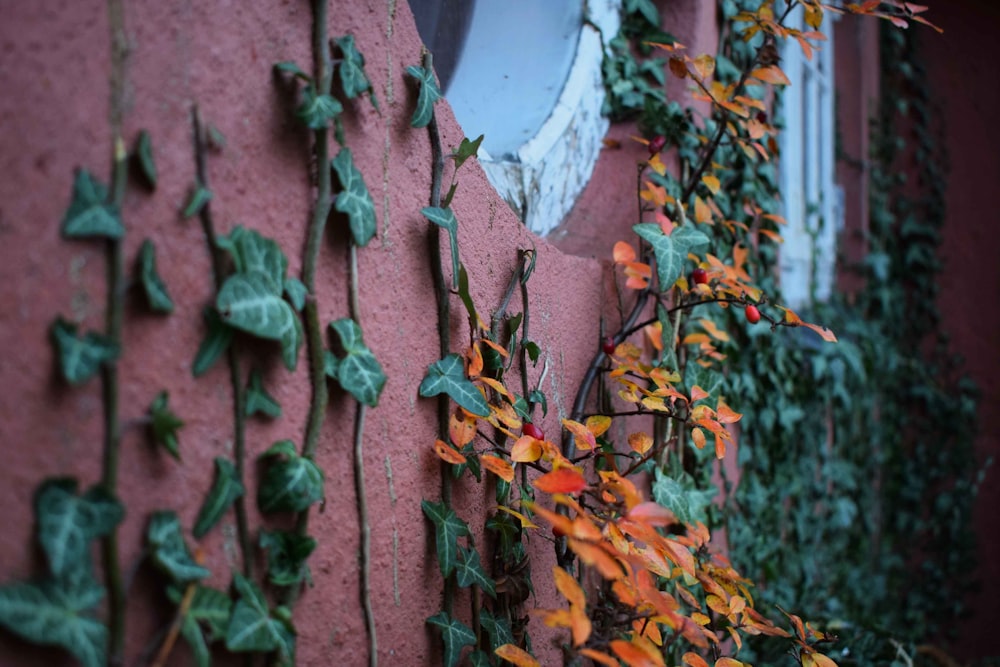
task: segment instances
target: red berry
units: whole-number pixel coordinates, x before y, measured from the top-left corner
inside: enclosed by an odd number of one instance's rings
[[[608,336],[603,339],[602,344],[602,350],[605,354],[610,355],[614,353],[616,346],[613,337]]]
[[[648,145],[649,154],[652,156],[662,151],[666,143],[666,138],[662,135],[658,135],[651,139]]]
[[[751,324],[755,324],[760,321],[761,315],[757,307],[753,305],[748,305],[745,310],[745,314],[746,318]]]
[[[695,268],[691,274],[692,282],[696,284],[706,284],[710,281],[706,270],[699,268]]]
[[[542,430],[531,422],[524,422],[522,429],[522,434],[540,440],[544,440],[544,434]]]
[[[756,116],[756,120],[762,124],[766,124],[768,119],[767,114],[763,111],[759,111]]]

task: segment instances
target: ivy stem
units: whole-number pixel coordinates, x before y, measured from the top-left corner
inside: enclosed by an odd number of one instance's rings
[[[303,309],[310,381],[312,393],[301,456],[312,459],[315,455],[328,403],[328,391],[325,371],[323,338],[315,286],[315,276],[321,244],[331,206],[331,168],[329,154],[329,129],[325,127],[314,131],[314,147],[317,169],[317,196],[312,218],[308,229],[302,269],[302,281],[307,291],[307,298]],[[329,53],[327,49],[326,25],[327,21],[327,0],[313,0],[313,34],[314,82],[318,95],[329,95],[331,83]],[[307,535],[309,514],[308,509],[298,515],[295,527],[296,534]],[[290,608],[297,599],[301,586],[292,586],[287,589],[281,601]]]
[[[370,555],[371,531],[368,517],[363,452],[363,436],[367,406],[358,400],[354,430],[354,468],[355,488],[360,534],[361,601],[364,611],[366,630],[369,641],[369,667],[378,667],[378,647],[375,620],[371,596],[371,559]],[[360,325],[359,279],[356,244],[352,240],[349,245],[350,261],[350,293],[349,298],[350,314],[353,320]]]
[[[239,482],[245,486],[245,466],[246,394],[240,371],[238,338],[234,337],[226,352],[233,398],[234,439],[233,452],[234,465]],[[199,218],[209,249],[215,292],[221,290],[226,274],[224,251],[219,248],[211,210],[211,202],[206,202],[199,211]],[[249,578],[253,576],[253,559],[245,494],[236,499],[234,506],[237,526],[237,536],[240,546],[244,574]],[[192,118],[196,166],[196,176],[199,186],[209,189],[207,161],[207,144],[198,106],[192,106]]]
[[[127,151],[122,137],[124,109],[125,65],[128,49],[122,0],[108,0],[111,50],[110,122],[113,139],[113,160],[111,184],[111,204],[120,212],[123,204],[127,178]],[[108,592],[109,625],[108,644],[108,664],[114,667],[122,665],[125,639],[125,586],[121,568],[117,525],[102,539],[102,557]],[[117,360],[111,360],[102,365],[102,395],[104,426],[104,441],[101,486],[111,495],[117,498],[117,485],[121,436],[121,425],[119,417],[119,380]],[[106,288],[106,336],[114,346],[121,350],[124,312],[124,252],[122,238],[108,240],[106,246],[107,279]]]
[[[439,350],[440,358],[446,357],[450,351],[450,292],[444,277],[443,260],[441,250],[441,230],[437,225],[431,224],[428,242],[435,293],[437,303]],[[432,179],[429,206],[438,207],[441,202],[441,188],[444,163],[440,135],[436,120],[436,115],[432,109],[430,121],[427,125],[432,155]],[[438,427],[439,437],[443,440],[448,439],[450,406],[448,396],[442,392],[438,399]],[[445,506],[450,507],[452,498],[451,470],[449,464],[442,461],[440,466],[441,470],[441,500]],[[453,576],[444,579],[443,610],[450,615],[453,613],[455,589]],[[433,61],[431,53],[425,50],[422,60],[422,65],[426,71],[432,71]]]
[[[324,349],[315,288],[315,276],[320,247],[331,206],[331,171],[329,155],[329,129],[315,129],[315,145],[317,172],[317,199],[308,233],[302,272],[302,280],[309,294],[304,309],[310,380],[312,387],[312,399],[310,404],[305,437],[302,452],[305,457],[313,457],[317,447],[328,400],[323,354]],[[313,25],[314,82],[319,95],[329,95],[331,82],[329,53],[326,44],[327,0],[313,0]]]

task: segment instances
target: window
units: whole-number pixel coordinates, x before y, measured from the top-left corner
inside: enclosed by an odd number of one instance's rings
[[[781,248],[780,262],[782,291],[787,304],[793,308],[807,304],[813,296],[821,300],[829,297],[834,280],[837,233],[842,226],[842,189],[835,184],[834,126],[833,31],[828,19],[822,29],[828,40],[820,43],[811,60],[806,59],[796,40],[787,40],[783,46],[781,66],[792,83],[782,92],[781,107],[786,129],[780,136],[780,183],[784,201],[784,216],[789,224],[783,231],[785,241]],[[802,28],[802,11],[795,11],[791,18],[791,27]]]
[[[478,158],[491,182],[528,227],[541,235],[557,227],[589,180],[609,123],[600,113],[604,95],[601,73],[602,47],[601,34],[612,38],[618,31],[620,0],[559,1],[538,0],[410,0],[421,36],[433,54],[443,90],[467,136],[485,135]]]

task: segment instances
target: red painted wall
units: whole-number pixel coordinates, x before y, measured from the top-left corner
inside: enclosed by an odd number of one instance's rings
[[[1000,356],[997,345],[1000,317],[996,304],[1000,298],[1000,264],[996,259],[995,240],[998,217],[995,196],[1000,177],[1000,130],[996,111],[1000,106],[1000,89],[997,85],[995,53],[988,46],[994,43],[1000,23],[1000,5],[986,0],[935,3],[932,19],[945,30],[943,36],[929,33],[920,39],[930,89],[943,118],[944,141],[948,150],[947,219],[943,232],[943,262],[938,303],[955,349],[966,358],[965,368],[982,390],[979,411],[980,433],[975,443],[978,459],[1000,461]],[[994,626],[1000,615],[995,604],[1000,594],[1000,526],[996,509],[1000,504],[1000,473],[995,463],[987,472],[975,510],[978,551],[977,593],[970,598],[972,617],[956,621],[961,636],[953,652],[962,659],[1000,656]]]
[[[212,459],[232,450],[231,402],[227,373],[221,364],[199,380],[189,369],[203,332],[201,309],[213,297],[208,252],[197,220],[181,221],[178,213],[195,178],[190,111],[193,103],[229,140],[224,152],[209,158],[213,214],[223,233],[238,222],[277,239],[291,260],[290,273],[298,273],[312,201],[309,138],[292,115],[288,97],[272,78],[272,64],[292,59],[311,70],[309,3],[178,3],[124,3],[128,40],[126,137],[145,127],[152,135],[161,184],[153,196],[130,187],[124,207],[128,267],[144,237],[155,239],[161,273],[178,307],[171,317],[151,316],[131,300],[126,316],[121,415],[125,424],[119,490],[129,512],[119,532],[128,573],[138,562],[148,513],[170,507],[190,527],[213,478]],[[0,580],[30,577],[38,554],[32,546],[32,493],[43,477],[72,474],[88,487],[100,478],[101,436],[100,383],[70,389],[56,379],[47,328],[59,313],[90,328],[102,328],[104,257],[100,244],[64,241],[58,233],[76,167],[86,167],[106,182],[109,169],[109,28],[105,2],[2,2],[0,36],[0,143],[0,285],[0,351],[0,416],[5,464],[0,469],[0,503],[7,517],[0,538]],[[439,463],[433,452],[436,402],[418,397],[417,388],[429,364],[438,358],[435,305],[427,246],[429,224],[419,214],[430,193],[431,155],[427,131],[408,126],[416,95],[403,69],[421,61],[420,44],[407,2],[355,0],[331,3],[329,33],[355,35],[382,107],[377,114],[365,100],[351,105],[344,117],[346,138],[377,205],[380,232],[359,255],[364,336],[390,377],[379,406],[367,416],[365,456],[372,534],[373,593],[381,660],[398,665],[438,664],[437,642],[423,621],[441,608],[441,580],[420,501],[440,497]],[[529,282],[532,336],[541,346],[550,371],[543,385],[551,410],[541,426],[553,434],[570,408],[576,385],[597,345],[608,269],[598,261],[565,255],[524,229],[475,165],[465,166],[453,207],[460,222],[460,247],[480,313],[493,312],[523,248],[538,247],[537,269]],[[353,402],[335,390],[317,457],[328,477],[326,512],[313,514],[309,527],[320,543],[310,562],[316,586],[304,593],[296,609],[300,665],[364,664],[367,649],[359,601],[358,532],[351,468]],[[278,439],[301,441],[309,392],[303,352],[297,373],[288,373],[266,345],[243,359],[264,366],[266,385],[283,406],[285,415],[271,423],[251,422],[247,453],[254,458]],[[169,619],[147,563],[137,569],[129,591],[127,664],[132,664]],[[321,253],[318,280],[322,323],[347,315],[347,250],[343,219],[335,218]],[[159,390],[169,390],[171,405],[184,420],[181,464],[152,449],[140,421]],[[215,585],[225,586],[238,562],[231,515],[201,542]],[[455,488],[454,505],[471,525],[481,527],[492,502],[492,488],[461,482]],[[72,664],[59,652],[34,649],[1,633],[0,664]],[[550,541],[530,539],[538,606],[556,606],[546,574],[554,562]],[[446,104],[437,106],[445,152],[464,137]],[[453,300],[452,333],[456,351],[469,339],[460,302]],[[529,625],[543,663],[557,660],[538,619]],[[189,664],[186,648],[179,648],[172,665]],[[466,618],[469,600],[460,594],[455,607]],[[528,371],[534,384],[543,370],[541,363]],[[262,525],[250,501],[252,526]],[[510,310],[522,309],[516,295]]]

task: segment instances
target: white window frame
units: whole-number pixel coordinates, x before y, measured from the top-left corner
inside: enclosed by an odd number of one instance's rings
[[[784,301],[791,309],[809,304],[813,297],[822,301],[830,297],[835,280],[837,232],[843,227],[842,189],[835,183],[835,96],[832,15],[828,14],[821,28],[827,39],[818,43],[811,60],[807,60],[797,40],[789,39],[783,44],[781,67],[792,83],[782,91],[781,113],[786,127],[779,137],[780,153],[780,185],[783,198],[783,214],[788,224],[782,231],[784,242],[780,250],[780,279]],[[795,10],[789,26],[804,30],[803,12]]]
[[[585,21],[580,27],[571,66],[551,112],[536,132],[515,150],[506,151],[504,155],[490,155],[488,135],[479,150],[478,159],[491,183],[528,228],[539,235],[544,235],[556,228],[570,211],[592,175],[610,122],[601,113],[605,93],[602,75],[602,62],[606,46],[601,39],[610,41],[618,32],[620,25],[621,0],[568,0],[582,4]],[[468,136],[473,137],[483,131],[476,127],[475,104],[453,104],[456,117]],[[524,4],[511,5],[504,0],[477,0],[476,12],[512,12]],[[459,87],[459,77],[468,74],[462,85],[475,75],[475,64],[460,60],[451,87]],[[477,26],[491,25],[475,14],[467,41],[476,39]],[[508,45],[501,40],[491,50],[491,57],[503,59],[503,51]],[[568,1],[564,0],[532,0],[543,3]],[[486,38],[496,40],[497,34],[486,34]],[[537,67],[544,67],[547,63],[539,62]]]

